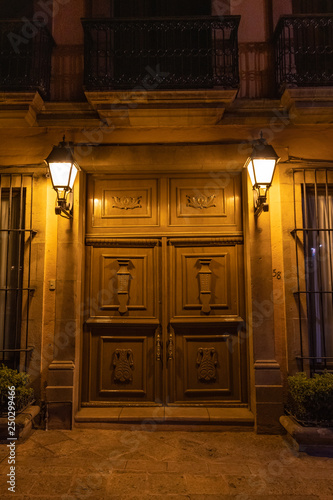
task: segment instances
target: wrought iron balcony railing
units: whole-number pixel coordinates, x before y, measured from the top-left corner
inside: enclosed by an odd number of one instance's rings
[[[274,38],[275,42],[276,76],[277,85],[280,87],[284,85],[297,87],[302,86],[326,86],[333,85],[333,14],[325,15],[309,15],[283,16],[279,21],[276,28]]]
[[[0,90],[13,91],[33,91],[38,90],[44,98],[48,98],[49,94],[51,67],[51,55],[54,42],[47,28],[43,27],[38,27],[31,22],[15,21],[0,21]]]
[[[238,51],[237,34],[240,16],[210,17],[180,18],[98,19],[82,21],[85,39],[85,59],[84,82],[86,90],[135,89],[192,89],[218,87],[230,89],[237,88],[239,83],[238,66]]]

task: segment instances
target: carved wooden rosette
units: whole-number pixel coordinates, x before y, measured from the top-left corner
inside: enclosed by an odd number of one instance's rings
[[[210,258],[203,258],[198,260],[201,267],[198,273],[199,281],[199,288],[200,300],[202,304],[201,312],[208,314],[211,312],[210,302],[211,298],[211,276],[212,272],[209,267],[212,259]]]
[[[198,367],[197,371],[199,380],[205,382],[216,381],[216,376],[217,354],[214,348],[199,348],[197,354],[197,359],[196,363]]]
[[[131,349],[116,349],[113,355],[114,379],[115,381],[124,383],[125,382],[130,382],[133,378],[132,371],[134,363],[133,357],[133,353]]]
[[[113,203],[112,208],[117,208],[123,210],[132,210],[138,208],[142,208],[141,204],[141,200],[142,196],[134,197],[132,197],[124,195],[125,196],[117,197],[116,196],[112,197]]]
[[[192,196],[186,195],[187,203],[187,207],[189,207],[197,209],[205,209],[217,206],[213,202],[215,198],[215,195],[207,196],[203,194],[200,194],[196,196]]]
[[[118,312],[122,314],[126,313],[128,309],[127,307],[129,296],[129,284],[131,277],[128,267],[130,260],[126,259],[116,259],[120,267],[117,272],[118,284],[118,289],[117,294],[119,303]]]

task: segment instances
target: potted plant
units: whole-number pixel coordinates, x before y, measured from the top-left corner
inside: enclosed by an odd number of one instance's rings
[[[281,417],[280,422],[287,432],[287,436],[292,443],[295,444],[299,451],[316,451],[333,450],[333,374],[325,371],[321,374],[316,374],[311,378],[307,377],[306,373],[300,372],[293,376],[288,377],[288,391],[286,407],[286,412],[288,414]]]
[[[8,439],[8,430],[9,416],[11,422],[15,422],[14,431],[16,438],[24,439],[30,434],[33,424],[33,420],[38,414],[41,409],[37,406],[32,406],[34,399],[34,394],[33,389],[29,387],[30,382],[30,378],[28,374],[24,372],[19,372],[2,365],[0,368],[0,440]],[[8,396],[15,394],[13,399],[15,407],[15,415],[12,410],[9,412]],[[9,392],[9,387],[16,389]],[[10,406],[11,410],[13,405]]]
[[[1,416],[7,415],[8,401],[8,387],[15,387],[15,411],[18,413],[26,408],[30,404],[32,403],[34,394],[32,388],[27,387],[30,382],[30,378],[28,374],[24,372],[19,372],[16,370],[11,369],[2,364],[0,371],[0,408]]]

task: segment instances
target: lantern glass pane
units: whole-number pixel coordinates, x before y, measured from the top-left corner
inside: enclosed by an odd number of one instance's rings
[[[253,164],[252,159],[250,162],[249,160],[248,166],[248,170],[250,177],[251,180],[252,186],[255,186],[255,180],[253,168]]]
[[[65,189],[59,189],[58,187],[57,192],[58,201],[59,200],[66,200],[66,193]]]
[[[72,190],[74,183],[78,170],[75,165],[76,164],[73,164],[71,174],[69,185],[70,189]]]
[[[252,160],[255,172],[255,176],[257,185],[261,185],[263,186],[271,184],[275,166],[277,160],[273,159],[254,159]]]
[[[53,184],[55,189],[67,187],[69,184],[69,179],[71,167],[72,163],[50,163],[49,166]]]

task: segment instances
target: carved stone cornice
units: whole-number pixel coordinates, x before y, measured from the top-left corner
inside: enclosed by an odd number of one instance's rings
[[[231,236],[225,236],[209,238],[202,237],[198,238],[188,237],[190,238],[173,238],[168,240],[169,244],[176,246],[190,245],[191,246],[223,246],[241,244],[243,243],[243,236],[236,236],[229,235]]]
[[[8,126],[34,126],[36,123],[37,117],[44,105],[44,101],[38,92],[0,92],[0,126],[8,128]]]
[[[284,92],[281,98],[281,104],[287,109],[289,116],[289,120],[293,123],[332,123],[333,117],[333,87],[305,87],[303,88],[287,88]]]
[[[86,237],[86,246],[103,247],[125,247],[129,246],[134,247],[153,247],[159,244],[160,240],[158,239],[141,239],[137,238],[133,239],[125,238],[108,238],[106,237],[102,238],[90,237]]]
[[[230,106],[235,99],[238,91],[237,89],[225,90],[207,89],[209,90],[194,90],[190,92],[181,90],[165,91],[90,91],[85,92],[86,97],[92,108],[98,112],[100,119],[113,127],[152,126],[157,127],[184,126],[195,127],[207,125],[215,125],[220,122],[226,109]]]

